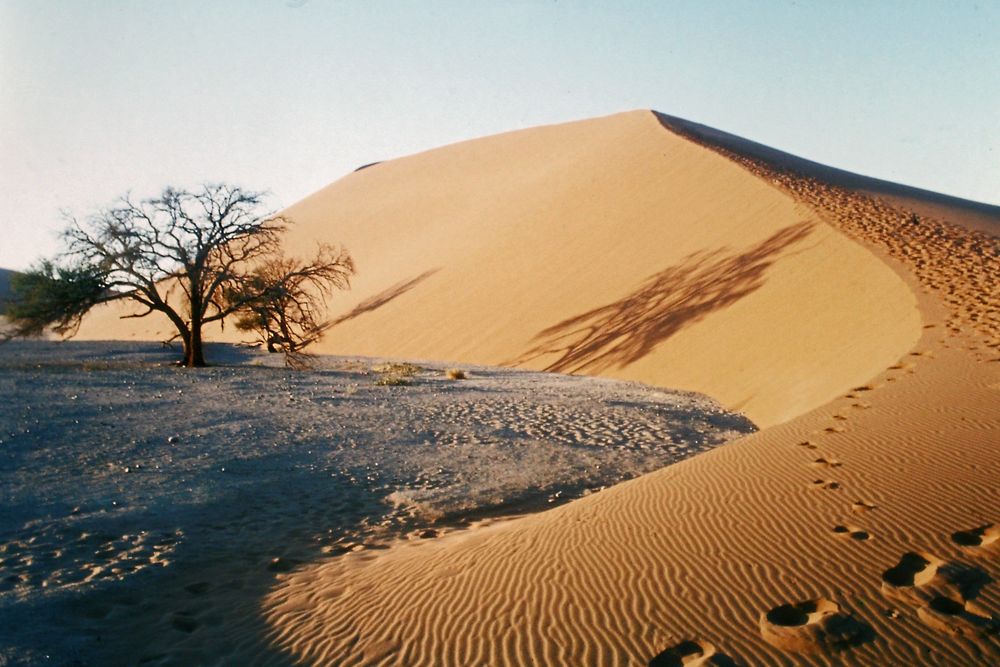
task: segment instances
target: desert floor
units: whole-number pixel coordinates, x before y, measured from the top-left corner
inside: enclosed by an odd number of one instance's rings
[[[435,539],[456,530],[558,505],[712,448],[756,429],[746,418],[724,411],[706,397],[617,381],[467,366],[464,379],[448,379],[445,368],[365,359],[317,358],[306,372],[284,369],[278,356],[226,345],[210,346],[209,355],[222,365],[190,372],[170,366],[176,354],[156,344],[17,342],[0,346],[0,474],[3,509],[0,523],[0,661],[6,664],[204,663],[232,648],[271,654],[263,618],[252,611],[281,574],[303,563],[384,549],[396,542]],[[205,654],[191,648],[207,640],[213,647]]]

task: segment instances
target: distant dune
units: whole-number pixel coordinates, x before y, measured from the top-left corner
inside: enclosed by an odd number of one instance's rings
[[[345,242],[360,268],[352,291],[333,300],[338,323],[316,349],[322,352],[513,365],[528,368],[610,376],[706,393],[764,425],[780,422],[819,405],[883,368],[916,342],[920,321],[912,294],[888,267],[804,208],[733,163],[665,129],[651,111],[636,111],[598,119],[521,131],[474,140],[391,161],[350,174],[285,211],[298,223],[286,241],[291,251],[307,253],[317,240]],[[81,332],[82,338],[168,337],[167,320],[121,321],[109,312],[91,317]]]

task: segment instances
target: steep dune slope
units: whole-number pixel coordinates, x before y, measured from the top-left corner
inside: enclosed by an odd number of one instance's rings
[[[705,392],[763,425],[781,422],[828,401],[839,392],[874,375],[915,343],[920,323],[913,296],[900,279],[870,253],[822,222],[812,211],[717,154],[664,129],[652,112],[638,111],[597,119],[510,133],[467,142],[379,164],[351,174],[286,211],[297,223],[286,242],[292,252],[308,252],[316,240],[343,241],[361,269],[351,294],[335,298],[337,324],[317,347],[320,352],[450,360],[609,376]],[[153,336],[150,322],[120,322],[108,311],[91,316],[80,335],[89,338]]]
[[[657,112],[657,116],[665,127],[691,137],[700,142],[733,151],[741,156],[768,164],[774,168],[792,170],[799,174],[904,208],[921,216],[947,218],[949,222],[1000,237],[1000,206],[981,203],[849,172],[804,159],[714,128]]]

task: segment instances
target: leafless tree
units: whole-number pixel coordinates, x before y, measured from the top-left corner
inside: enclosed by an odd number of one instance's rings
[[[51,325],[58,333],[74,334],[84,314],[97,304],[121,300],[137,302],[144,310],[124,317],[143,317],[158,311],[169,318],[184,346],[184,366],[205,366],[201,332],[206,324],[221,321],[259,299],[261,293],[246,289],[256,267],[266,265],[269,258],[278,256],[280,235],[291,224],[289,220],[266,209],[264,194],[220,183],[192,191],[167,187],[159,196],[137,202],[127,195],[111,206],[81,221],[67,214],[69,225],[64,234],[66,250],[56,263],[46,262],[29,272],[19,288],[16,284],[8,314],[16,331],[31,333]],[[323,268],[305,264],[291,267],[301,273],[316,269],[321,277]],[[268,291],[275,287],[265,281],[256,284],[261,290]],[[347,254],[344,266],[354,270]],[[232,295],[242,289],[242,296],[232,299]],[[268,274],[275,281],[283,276]]]
[[[322,318],[328,293],[333,289],[347,289],[354,270],[353,260],[345,250],[329,244],[320,244],[314,259],[309,262],[280,255],[269,258],[260,264],[244,279],[227,291],[227,303],[242,304],[236,325],[239,329],[256,333],[269,352],[282,351],[291,360],[307,346],[319,338],[330,325]]]

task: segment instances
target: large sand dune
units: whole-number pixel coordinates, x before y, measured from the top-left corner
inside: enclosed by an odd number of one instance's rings
[[[713,664],[995,664],[1000,658],[995,628],[1000,606],[1000,494],[996,474],[1000,461],[1000,239],[970,230],[963,205],[941,217],[913,219],[914,210],[798,172],[733,144],[680,130],[795,200],[876,253],[915,293],[924,326],[918,342],[879,372],[820,407],[733,444],[547,513],[420,547],[400,547],[377,559],[345,559],[298,571],[274,591],[266,606],[278,643],[306,662],[340,661],[375,664],[701,664],[695,658],[715,653]],[[828,304],[847,320],[860,291]],[[817,347],[843,344],[833,335],[816,339]],[[803,308],[808,292],[803,286],[792,308]],[[781,317],[780,302],[770,302],[768,316]],[[871,259],[841,265],[848,274]],[[747,353],[769,354],[767,344]]]
[[[912,294],[888,267],[802,206],[730,161],[667,130],[650,111],[636,111],[610,117],[521,131],[467,142],[380,164],[351,174],[285,211],[297,223],[286,240],[291,252],[308,253],[317,240],[344,242],[360,267],[353,291],[335,301],[337,324],[316,349],[328,353],[448,360],[610,376],[706,393],[764,426],[784,421],[824,403],[893,362],[916,341],[921,323]],[[81,338],[168,337],[167,320],[120,321],[111,307],[92,316],[81,331]]]
[[[992,209],[941,198],[932,209],[905,206],[925,195],[860,187],[787,162],[646,111],[487,138],[369,167],[347,177],[289,210],[300,221],[289,245],[304,250],[316,237],[343,240],[363,271],[324,350],[493,362],[624,377],[702,391],[772,427],[710,452],[543,513],[430,541],[323,561],[285,574],[262,602],[254,598],[232,613],[264,613],[271,643],[288,658],[310,664],[492,665],[497,664],[855,664],[859,665],[996,664],[1000,659],[994,619],[1000,614],[1000,494],[996,472],[1000,467],[1000,240],[986,233]],[[87,336],[110,335],[113,322],[98,313],[87,325]],[[240,652],[236,647],[224,659],[284,661]],[[717,654],[711,663],[694,662],[697,652]]]

